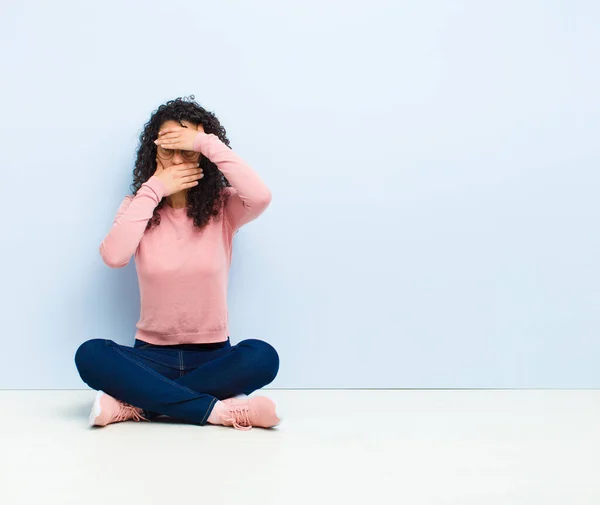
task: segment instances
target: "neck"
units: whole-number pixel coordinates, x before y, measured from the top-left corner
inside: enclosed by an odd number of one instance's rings
[[[186,191],[181,191],[171,195],[166,198],[168,204],[173,208],[185,208],[187,205]]]

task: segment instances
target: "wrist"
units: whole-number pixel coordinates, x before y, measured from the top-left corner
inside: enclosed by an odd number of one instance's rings
[[[201,152],[201,147],[202,141],[209,135],[202,131],[198,131],[198,132],[195,137],[193,143],[193,151],[197,152]]]
[[[145,184],[153,190],[157,196],[159,201],[165,196],[167,192],[167,188],[164,182],[155,174],[151,176]]]

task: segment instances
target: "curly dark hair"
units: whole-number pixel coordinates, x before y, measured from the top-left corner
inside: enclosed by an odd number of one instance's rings
[[[196,125],[202,124],[204,131],[208,134],[212,133],[219,137],[221,141],[229,147],[230,143],[226,135],[226,131],[215,115],[195,102],[194,95],[183,98],[179,97],[160,106],[152,114],[149,120],[144,126],[139,138],[140,143],[138,148],[133,175],[134,180],[131,186],[133,194],[153,175],[156,169],[157,146],[154,142],[163,123],[170,120],[178,121],[181,125],[184,120]],[[204,176],[199,184],[188,189],[187,196],[187,215],[192,218],[196,229],[200,230],[205,227],[213,216],[218,216],[222,209],[225,202],[226,194],[224,188],[232,186],[222,172],[206,157],[200,154],[199,163],[203,171]],[[152,218],[148,220],[147,230],[160,224],[160,215],[157,211],[165,205],[164,197],[155,209]]]

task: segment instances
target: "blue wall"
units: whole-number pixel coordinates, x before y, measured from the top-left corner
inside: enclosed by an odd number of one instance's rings
[[[600,387],[599,152],[600,90],[600,8],[597,2],[490,1],[368,2],[145,2],[143,8],[120,2],[50,4],[40,1],[9,5],[0,21],[3,105],[1,148],[3,202],[0,388],[87,388],[76,373],[72,355],[87,338],[108,338],[131,345],[140,310],[135,264],[114,271],[102,263],[98,249],[129,186],[138,134],[154,108],[172,98],[191,94],[221,119],[236,151],[260,173],[274,194],[271,208],[236,234],[229,295],[232,344],[246,338],[263,338],[278,348],[281,360],[280,374],[270,387],[319,388]]]

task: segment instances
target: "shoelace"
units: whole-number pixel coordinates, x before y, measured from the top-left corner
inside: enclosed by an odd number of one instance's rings
[[[136,421],[144,420],[149,421],[139,413],[139,409],[131,405],[127,404],[123,402],[119,402],[119,412],[115,416],[111,422],[118,422],[133,419]]]
[[[229,408],[230,417],[227,418],[227,420],[233,423],[233,428],[244,431],[250,430],[252,427],[249,417],[249,405],[230,405]]]

